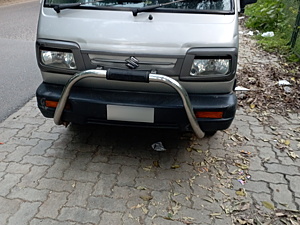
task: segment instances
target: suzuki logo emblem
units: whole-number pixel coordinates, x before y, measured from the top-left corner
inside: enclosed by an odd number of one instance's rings
[[[125,60],[126,64],[125,64],[128,68],[133,69],[135,69],[139,67],[139,60],[133,56],[130,57]]]

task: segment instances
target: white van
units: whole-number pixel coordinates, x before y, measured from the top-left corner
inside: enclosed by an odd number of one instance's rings
[[[44,81],[38,88],[36,94],[39,108],[45,117],[53,118],[56,124],[67,124],[71,122],[79,124],[97,124],[173,128],[185,131],[193,130],[200,139],[206,133],[210,134],[228,128],[234,119],[237,103],[235,89],[238,51],[238,13],[248,4],[256,2],[255,0],[101,0],[43,0],[39,20],[36,45],[37,60]]]

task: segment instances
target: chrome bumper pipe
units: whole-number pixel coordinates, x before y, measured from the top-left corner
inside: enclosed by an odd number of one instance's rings
[[[196,118],[188,95],[186,91],[179,82],[167,76],[158,74],[148,74],[149,82],[157,82],[166,84],[171,87],[175,89],[180,96],[183,102],[184,107],[189,121],[192,128],[194,132],[198,138],[203,138],[205,134],[201,129],[198,123]],[[60,125],[64,123],[61,120],[62,114],[69,96],[71,90],[74,85],[79,81],[85,78],[107,78],[107,70],[89,70],[80,72],[71,77],[65,86],[62,93],[57,106],[54,116],[54,120],[55,124]]]
[[[83,71],[76,74],[69,79],[65,86],[63,90],[57,106],[54,115],[54,122],[56,125],[60,125],[64,123],[61,120],[62,114],[69,96],[71,90],[74,85],[79,81],[85,78],[92,78],[90,77],[99,78],[106,78],[106,71],[104,70],[86,70],[88,71]]]
[[[206,135],[205,134],[201,129],[198,123],[191,104],[190,99],[186,91],[182,85],[174,79],[164,75],[156,74],[149,74],[149,81],[152,82],[158,82],[166,84],[170,86],[175,89],[180,96],[183,102],[184,107],[189,121],[192,128],[194,132],[198,138],[202,138]]]

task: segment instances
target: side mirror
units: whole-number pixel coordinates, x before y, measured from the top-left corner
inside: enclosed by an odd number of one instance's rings
[[[257,2],[257,0],[240,0],[240,4],[241,12],[243,13],[245,9],[245,6],[249,4],[252,4]]]

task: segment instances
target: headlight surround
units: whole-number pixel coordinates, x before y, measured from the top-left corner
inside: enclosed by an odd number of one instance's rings
[[[75,61],[74,56],[72,52],[59,51],[51,50],[40,50],[41,61],[45,66],[49,66],[58,68],[75,70],[77,67]]]
[[[193,77],[203,76],[212,75],[226,75],[230,72],[231,64],[231,59],[225,59],[227,58],[222,59],[214,58],[208,59],[210,58],[202,58],[200,59],[194,59],[192,65],[189,75]]]

